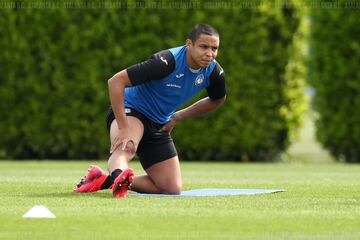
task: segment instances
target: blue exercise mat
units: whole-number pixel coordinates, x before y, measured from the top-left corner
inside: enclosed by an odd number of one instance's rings
[[[131,196],[135,196],[152,197],[192,197],[211,196],[215,196],[236,195],[243,195],[264,194],[280,192],[283,192],[287,190],[278,189],[274,190],[260,189],[218,189],[214,188],[216,189],[196,189],[192,190],[184,191],[179,195],[157,194],[131,193],[127,195]]]

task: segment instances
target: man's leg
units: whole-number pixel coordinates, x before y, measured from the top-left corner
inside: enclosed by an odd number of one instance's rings
[[[132,190],[139,192],[148,193],[176,194],[180,194],[182,185],[181,175],[178,157],[176,156],[153,165],[145,170],[148,175],[138,176],[135,177],[132,184]],[[114,180],[119,174],[113,174],[121,172],[128,169],[128,162],[134,157],[136,149],[135,145],[137,146],[142,137],[144,129],[142,122],[138,119],[134,117],[128,116],[128,123],[132,133],[134,133],[133,138],[133,143],[128,143],[125,152],[119,148],[113,152],[108,161],[108,167],[110,175],[106,180],[108,183],[106,188],[110,187]],[[110,134],[111,143],[114,140],[118,133],[118,129],[116,121],[114,120],[111,125]],[[102,189],[104,189],[102,185]]]
[[[77,192],[94,192],[103,189],[107,189],[111,187],[115,180],[124,170],[128,169],[128,163],[134,156],[136,151],[136,147],[140,141],[143,135],[144,127],[142,123],[137,117],[127,116],[127,119],[130,130],[133,134],[124,151],[120,148],[116,149],[109,158],[108,163],[109,175],[107,175],[100,167],[96,166],[92,166],[88,171],[87,175],[82,178],[79,183],[74,190]],[[112,144],[114,140],[119,133],[117,123],[114,119],[111,124],[110,131],[110,138]]]
[[[124,150],[120,147],[119,147],[113,151],[108,161],[108,169],[110,174],[106,181],[108,183],[104,185],[113,184],[112,191],[114,197],[125,197],[128,190],[134,179],[134,173],[132,169],[128,169],[128,163],[135,155],[137,147],[143,135],[144,129],[142,122],[137,117],[127,116],[128,130],[132,135],[129,142],[127,142]],[[119,134],[118,126],[116,121],[114,120],[111,125],[110,132],[110,136],[111,144],[113,144],[116,138]]]
[[[148,175],[136,177],[134,181],[132,186],[132,190],[143,193],[170,194],[180,194],[182,187],[182,181],[179,161],[178,156],[176,156],[169,159],[155,164],[145,170]]]
[[[132,134],[132,141],[128,142],[128,143],[124,151],[119,147],[112,153],[108,161],[108,169],[110,173],[117,169],[124,170],[128,168],[128,162],[135,156],[136,148],[140,141],[143,135],[144,127],[142,123],[137,117],[127,116],[128,125]],[[119,131],[118,126],[116,121],[114,120],[111,125],[110,134],[111,145],[117,135],[118,137]]]

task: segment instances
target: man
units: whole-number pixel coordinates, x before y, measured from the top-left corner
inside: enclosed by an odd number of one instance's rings
[[[108,82],[111,105],[107,118],[107,125],[110,132],[111,145],[108,163],[109,176],[98,166],[92,166],[85,177],[80,182],[74,191],[79,192],[92,192],[112,187],[113,197],[125,197],[128,189],[138,192],[147,193],[174,194],[181,194],[182,180],[177,152],[170,133],[178,121],[201,115],[214,109],[223,103],[226,95],[224,70],[215,60],[219,47],[219,34],[212,26],[205,24],[197,24],[192,30],[189,37],[186,41],[186,45],[162,51],[153,55],[147,60],[123,70],[114,75]],[[128,167],[128,162],[134,157],[136,152],[147,175],[134,176],[134,171]],[[205,87],[209,97],[202,99],[188,107],[179,111],[175,110]]]

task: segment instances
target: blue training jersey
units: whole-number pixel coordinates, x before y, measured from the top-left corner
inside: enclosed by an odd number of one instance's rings
[[[218,99],[224,97],[226,93],[224,79],[224,72],[217,62],[213,60],[208,67],[195,70],[190,69],[187,63],[186,58],[187,46],[181,46],[175,48],[169,49],[155,54],[148,60],[130,67],[127,70],[131,82],[133,86],[125,89],[125,107],[132,108],[142,113],[148,118],[156,123],[163,124],[169,121],[171,117],[177,109],[204,88],[207,88],[209,97],[213,99]]]

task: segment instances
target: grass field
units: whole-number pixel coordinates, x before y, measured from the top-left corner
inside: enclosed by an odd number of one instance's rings
[[[39,161],[13,162],[0,160],[0,239],[182,239],[360,239],[360,165],[292,163],[257,164],[221,163],[182,163],[184,189],[205,188],[245,188],[284,189],[288,192],[260,195],[185,198],[131,197],[124,199],[113,199],[109,190],[96,193],[84,194],[73,193],[72,188],[84,173],[91,162],[61,161],[55,162]],[[58,217],[54,219],[23,219],[22,215],[35,205],[44,204]],[[138,173],[143,172],[135,161],[132,165]],[[105,161],[96,163],[105,168]]]

